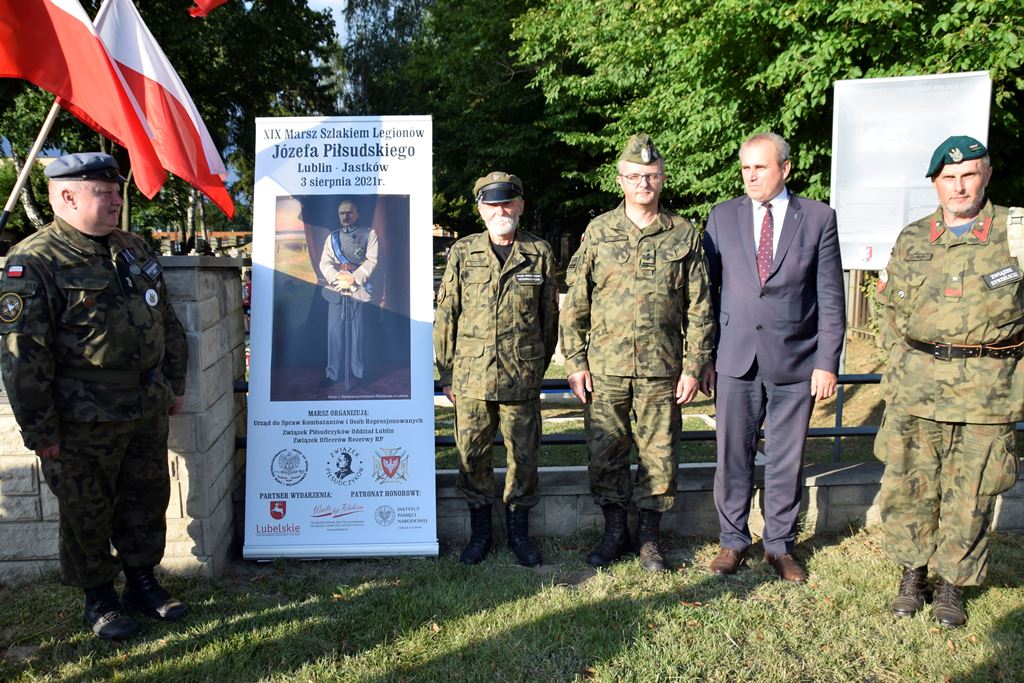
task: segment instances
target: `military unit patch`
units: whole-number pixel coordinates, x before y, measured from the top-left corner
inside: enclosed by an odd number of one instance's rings
[[[7,323],[12,323],[17,321],[21,316],[24,309],[24,303],[22,298],[19,294],[12,292],[7,292],[0,296],[0,321]]]
[[[539,285],[543,283],[543,275],[540,273],[516,273],[515,278],[516,282],[520,284],[533,285]]]
[[[1010,266],[982,276],[989,289],[993,289],[1015,282],[1020,281],[1024,275],[1021,269],[1015,266]]]

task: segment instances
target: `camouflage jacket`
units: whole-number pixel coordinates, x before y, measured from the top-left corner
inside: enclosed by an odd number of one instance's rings
[[[526,400],[538,397],[541,381],[552,357],[557,341],[558,307],[554,256],[548,243],[520,229],[516,234],[512,250],[503,267],[492,250],[487,231],[463,238],[453,245],[438,293],[433,335],[436,362],[442,385],[452,385],[455,395],[484,400]]]
[[[942,209],[904,228],[894,246],[887,269],[888,279],[878,295],[883,308],[879,339],[889,358],[883,379],[883,392],[887,405],[919,417],[954,422],[1001,423],[1024,418],[1024,373],[1017,358],[999,359],[988,357],[942,360],[907,346],[904,337],[932,343],[990,344],[1013,339],[1024,333],[1024,285],[1016,259],[1011,256],[1007,242],[1007,209],[987,202],[977,218],[974,228],[959,238],[944,226]],[[985,276],[1009,269],[1017,273],[993,287],[986,283]]]
[[[156,257],[139,237],[116,230],[109,235],[109,250],[59,219],[15,246],[8,255],[0,283],[0,368],[10,402],[27,447],[34,450],[59,443],[60,422],[123,421],[146,417],[168,409],[185,389],[187,349],[184,331],[173,311]],[[138,377],[132,384],[125,378]]]
[[[624,203],[614,210],[597,217],[587,227],[580,247],[571,260],[567,274],[568,292],[562,305],[560,325],[567,374],[587,369],[598,374],[638,377],[675,377],[682,373],[697,378],[711,357],[714,329],[707,264],[697,232],[687,220],[661,209],[657,221],[639,230],[625,215]]]

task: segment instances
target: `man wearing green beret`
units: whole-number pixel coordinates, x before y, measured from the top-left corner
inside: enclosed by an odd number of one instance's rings
[[[680,405],[692,401],[698,389],[698,380],[711,357],[713,326],[707,267],[699,236],[690,223],[661,206],[659,200],[665,179],[664,160],[649,136],[643,133],[630,137],[618,160],[616,180],[624,196],[621,205],[591,221],[567,270],[568,291],[561,311],[560,326],[570,389],[584,405],[591,493],[603,512],[605,527],[600,543],[586,558],[589,564],[604,567],[633,548],[627,528],[627,507],[632,504],[638,511],[637,537],[642,567],[649,571],[666,571],[669,567],[659,543],[659,528],[662,514],[674,505],[676,490],[676,449],[681,419]],[[635,443],[639,455],[635,481],[630,478],[630,452]]]
[[[992,171],[986,146],[970,136],[953,136],[936,148],[927,171],[937,193],[939,209],[905,228],[898,237],[878,290],[883,312],[879,338],[888,358],[882,385],[887,408],[873,450],[885,466],[879,499],[884,531],[883,551],[903,570],[898,592],[890,607],[895,615],[908,618],[921,610],[932,592],[932,617],[945,626],[961,626],[967,619],[962,600],[962,587],[981,585],[988,570],[989,532],[997,495],[1017,484],[1019,463],[1015,451],[1014,423],[1024,418],[1024,372],[1019,361],[1024,353],[1024,209],[997,207],[984,196]],[[935,575],[934,588],[929,592],[929,571]]]
[[[492,540],[491,512],[497,491],[491,460],[493,439],[500,426],[508,458],[503,494],[508,545],[523,566],[541,565],[541,554],[528,535],[529,510],[538,503],[537,456],[541,438],[540,385],[557,343],[558,306],[554,256],[547,242],[517,227],[525,206],[522,181],[516,176],[496,170],[478,179],[473,189],[478,211],[487,229],[454,243],[438,293],[434,329],[435,357],[443,392],[455,407],[455,436],[459,459],[458,489],[466,496],[470,512],[471,537],[459,560],[468,566],[481,562],[490,551]]]

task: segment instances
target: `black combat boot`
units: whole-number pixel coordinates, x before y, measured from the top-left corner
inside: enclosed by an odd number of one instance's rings
[[[935,584],[932,605],[932,615],[941,625],[949,627],[959,627],[966,623],[967,617],[962,605],[962,589],[940,577]]]
[[[468,565],[474,565],[482,562],[491,549],[492,537],[492,529],[491,506],[487,505],[478,508],[470,507],[471,536],[459,559],[461,563]]]
[[[131,616],[123,612],[122,605],[114,589],[113,582],[101,586],[84,589],[85,599],[84,621],[88,624],[95,635],[102,639],[108,639],[119,640],[127,638],[138,632],[138,625]]]
[[[897,596],[891,601],[891,610],[897,617],[911,617],[921,610],[928,599],[927,567],[919,567],[917,568],[904,568]]]
[[[171,597],[169,593],[161,587],[154,575],[152,567],[129,568],[125,567],[126,586],[121,598],[124,604],[148,616],[168,621],[175,621],[187,615],[189,607],[184,603]]]
[[[529,567],[539,566],[542,562],[542,558],[539,550],[528,536],[529,529],[528,525],[529,509],[518,505],[506,505],[506,525],[509,548],[513,551],[521,565]]]
[[[637,531],[637,537],[642,568],[647,571],[654,572],[668,571],[670,568],[659,545],[659,528],[662,512],[650,510],[640,510]]]
[[[615,504],[601,506],[605,521],[604,535],[598,545],[587,556],[586,561],[593,566],[605,566],[620,559],[625,553],[629,552],[631,544],[627,524],[627,512],[625,507]]]

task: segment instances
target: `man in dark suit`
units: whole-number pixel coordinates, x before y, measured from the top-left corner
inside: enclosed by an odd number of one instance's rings
[[[752,541],[747,522],[751,505],[756,447],[761,426],[765,427],[764,559],[787,581],[804,583],[807,574],[792,555],[801,498],[803,453],[813,403],[834,395],[845,328],[845,301],[835,212],[827,205],[788,193],[785,184],[791,171],[788,142],[774,133],[755,135],[742,144],[739,154],[746,195],[716,205],[709,216],[704,241],[712,282],[713,302],[719,328],[715,359],[701,378],[703,390],[716,390],[717,460],[714,496],[720,522],[720,551],[709,567],[717,574],[732,574],[739,568]]]

